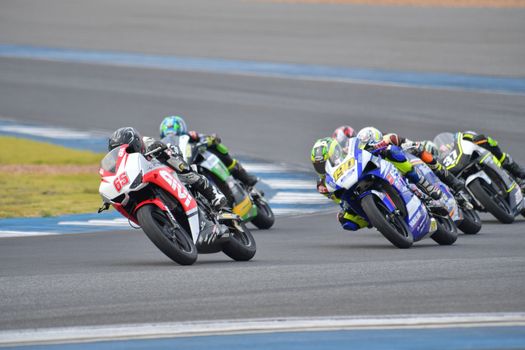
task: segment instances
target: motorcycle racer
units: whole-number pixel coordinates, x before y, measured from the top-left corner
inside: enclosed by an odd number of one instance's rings
[[[326,185],[326,175],[325,164],[329,157],[330,149],[335,147],[338,142],[332,138],[328,137],[317,140],[314,145],[311,152],[311,161],[314,168],[319,177],[317,183],[317,191],[321,194],[339,204],[341,201],[335,194],[329,191]],[[356,231],[370,225],[367,220],[356,213],[351,208],[347,208],[339,211],[337,215],[339,221],[344,230]]]
[[[473,206],[469,202],[467,193],[465,190],[465,183],[447,170],[446,167],[441,164],[433,154],[434,153],[430,150],[437,147],[430,141],[424,141],[416,142],[400,136],[394,133],[384,134],[383,141],[380,142],[385,145],[395,145],[423,160],[433,172],[437,175],[439,179],[453,190],[461,206],[469,207]]]
[[[162,121],[160,125],[160,137],[161,139],[170,134],[179,135],[188,135],[193,143],[205,140],[209,151],[217,156],[226,166],[231,173],[233,177],[237,179],[249,187],[253,187],[258,181],[257,177],[247,172],[237,159],[232,158],[227,147],[221,142],[221,138],[215,134],[208,135],[198,133],[195,131],[188,131],[186,124],[183,118],[179,116],[167,116]]]
[[[497,141],[489,136],[485,136],[484,134],[480,134],[474,131],[463,131],[462,134],[464,140],[468,140],[485,149],[492,153],[498,160],[501,164],[501,166],[517,179],[519,184],[523,191],[525,191],[525,170],[517,163],[513,159],[509,154],[502,151]]]
[[[217,211],[223,208],[226,204],[226,198],[212,185],[208,181],[206,177],[195,172],[191,168],[184,160],[180,153],[176,153],[165,144],[150,137],[142,137],[138,131],[132,127],[124,127],[116,130],[110,137],[108,141],[108,151],[125,144],[128,144],[128,152],[131,153],[139,152],[144,154],[153,150],[158,149],[160,150],[154,154],[147,157],[154,158],[167,165],[177,172],[179,178],[184,184],[189,185],[204,196]]]
[[[356,137],[356,133],[354,129],[350,126],[346,125],[344,125],[335,129],[332,135],[332,138],[336,140],[342,147],[346,152],[348,141],[351,137]]]
[[[430,197],[436,200],[440,199],[442,195],[441,190],[436,186],[430,183],[416,172],[413,166],[407,159],[403,153],[402,149],[394,144],[390,144],[383,140],[383,134],[377,129],[373,127],[366,127],[361,129],[357,135],[364,149],[376,155],[380,155],[384,159],[392,163],[408,180],[414,184]]]

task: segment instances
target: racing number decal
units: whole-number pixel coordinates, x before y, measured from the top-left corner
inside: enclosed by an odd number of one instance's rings
[[[456,160],[458,157],[457,150],[455,150],[449,154],[443,161],[443,163],[447,168],[452,166],[456,161]]]
[[[125,172],[120,175],[121,176],[116,177],[114,181],[113,182],[115,189],[119,192],[121,191],[122,187],[128,184],[129,183],[129,179],[126,173]]]
[[[338,180],[348,169],[352,168],[355,164],[355,160],[354,158],[350,158],[350,159],[338,167],[334,173],[334,175],[333,177],[335,181],[339,181]]]

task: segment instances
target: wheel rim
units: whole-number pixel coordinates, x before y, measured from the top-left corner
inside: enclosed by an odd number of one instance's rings
[[[508,214],[511,214],[511,210],[510,207],[506,201],[502,198],[500,194],[496,193],[496,192],[493,187],[489,185],[482,181],[481,183],[486,192],[493,198],[497,205]]]
[[[168,239],[181,250],[185,252],[190,253],[193,251],[193,247],[189,244],[188,239],[184,232],[181,231],[174,228],[171,222],[164,212],[158,210],[154,210],[152,214],[154,220],[161,228],[161,230],[166,238]]]
[[[383,215],[388,222],[390,224],[396,229],[395,231],[401,236],[405,238],[409,238],[409,234],[408,231],[401,218],[397,215],[390,212],[389,210],[382,202],[376,201],[376,205]]]

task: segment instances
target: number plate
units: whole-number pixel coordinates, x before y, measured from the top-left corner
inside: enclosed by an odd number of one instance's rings
[[[350,158],[350,159],[338,167],[334,173],[333,177],[335,181],[337,181],[345,174],[348,169],[352,168],[355,164],[355,160],[354,158]]]

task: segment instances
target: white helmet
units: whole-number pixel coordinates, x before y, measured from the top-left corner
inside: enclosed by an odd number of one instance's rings
[[[360,141],[360,144],[373,146],[377,144],[383,140],[383,134],[377,128],[373,127],[366,127],[362,129],[361,129],[357,135],[357,137]]]

